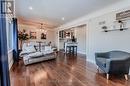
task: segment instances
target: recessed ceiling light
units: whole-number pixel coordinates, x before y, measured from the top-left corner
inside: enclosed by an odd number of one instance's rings
[[[65,19],[63,16],[62,18],[63,22]]]
[[[33,10],[32,5],[31,7],[30,5],[29,10]]]

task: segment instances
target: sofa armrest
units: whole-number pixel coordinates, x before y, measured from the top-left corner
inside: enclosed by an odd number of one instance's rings
[[[120,64],[124,63],[125,60],[121,59],[117,59],[114,58],[110,59],[106,59],[106,63],[107,67],[109,67],[115,64],[117,65]]]
[[[124,73],[128,73],[129,71],[129,61],[127,59],[117,58],[119,59],[113,58],[111,59],[106,59],[106,69],[108,73],[115,70],[122,70],[126,72]]]

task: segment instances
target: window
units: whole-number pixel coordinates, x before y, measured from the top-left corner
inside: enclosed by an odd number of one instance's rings
[[[6,26],[7,26],[7,30],[6,28],[7,32],[7,41],[8,51],[13,49],[13,23],[9,21],[8,22]]]

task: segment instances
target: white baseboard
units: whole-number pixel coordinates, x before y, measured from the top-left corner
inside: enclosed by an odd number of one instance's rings
[[[86,52],[77,51],[77,53],[84,54],[86,54]]]
[[[86,59],[86,61],[90,62],[96,65],[95,59],[94,61],[89,59]]]

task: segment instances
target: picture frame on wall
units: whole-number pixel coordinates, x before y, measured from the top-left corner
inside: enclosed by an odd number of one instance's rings
[[[30,39],[36,39],[37,38],[36,33],[37,32],[30,32]]]
[[[46,34],[42,33],[41,34],[41,39],[46,39]]]

